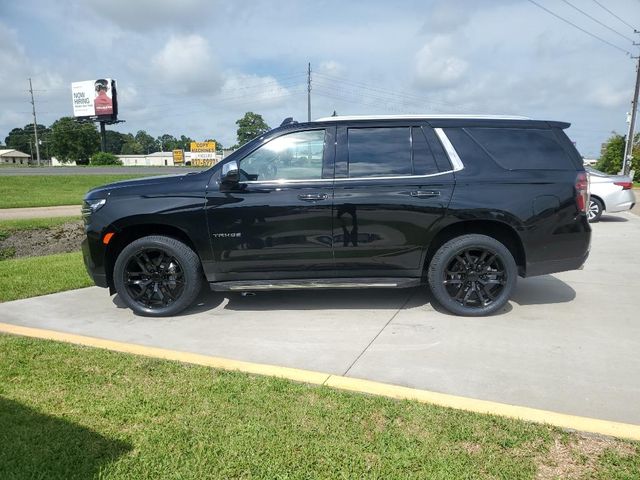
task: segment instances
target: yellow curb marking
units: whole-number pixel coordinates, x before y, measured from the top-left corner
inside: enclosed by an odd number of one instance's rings
[[[342,390],[364,393],[399,399],[405,399],[484,414],[492,414],[532,422],[552,425],[558,427],[640,441],[640,425],[636,425],[565,414],[549,411],[417,389],[378,382],[313,371],[233,360],[224,358],[132,344],[43,329],[0,323],[0,332],[4,333],[57,341],[127,353],[199,365],[222,369],[282,378],[317,385],[323,385]]]

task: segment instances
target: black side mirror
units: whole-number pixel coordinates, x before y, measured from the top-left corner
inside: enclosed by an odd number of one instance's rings
[[[238,163],[235,161],[231,161],[226,163],[222,165],[222,172],[220,182],[226,186],[230,186],[238,183],[240,179]]]

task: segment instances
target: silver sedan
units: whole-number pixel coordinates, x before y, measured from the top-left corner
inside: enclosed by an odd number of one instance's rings
[[[619,175],[610,175],[587,166],[585,169],[589,175],[590,191],[590,199],[589,208],[587,213],[589,222],[597,222],[604,211],[611,213],[629,210],[635,205],[636,201],[633,189],[633,184],[632,180],[629,176]]]

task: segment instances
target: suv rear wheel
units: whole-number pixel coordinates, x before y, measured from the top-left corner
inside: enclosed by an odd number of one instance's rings
[[[144,316],[169,316],[177,314],[192,304],[199,293],[203,282],[201,263],[196,253],[185,244],[173,238],[164,236],[147,236],[134,241],[124,248],[115,261],[113,277],[116,290],[122,299],[136,314]]]
[[[517,280],[517,268],[513,256],[505,246],[494,238],[478,234],[469,234],[452,239],[440,247],[429,264],[427,275],[430,287],[435,298],[441,305],[454,314],[468,316],[480,316],[492,314],[502,308],[508,300]]]

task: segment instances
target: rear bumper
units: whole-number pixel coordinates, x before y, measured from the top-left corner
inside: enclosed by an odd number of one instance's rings
[[[620,191],[608,196],[605,200],[605,209],[607,213],[612,213],[630,210],[635,205],[636,201],[635,195],[632,189]]]
[[[543,275],[566,271],[582,269],[583,266],[589,255],[589,250],[583,256],[539,262],[532,264],[528,264],[526,275],[527,277]]]

